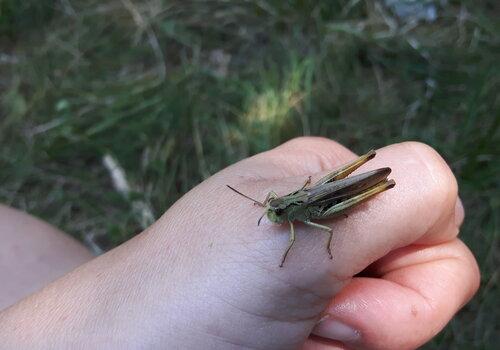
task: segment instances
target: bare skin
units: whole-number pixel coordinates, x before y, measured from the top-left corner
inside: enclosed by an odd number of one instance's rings
[[[64,275],[73,269],[93,258],[92,254],[76,240],[44,222],[17,210],[0,205],[0,266],[0,310],[15,303],[24,297],[36,291],[52,281]]]
[[[62,348],[303,349],[413,349],[424,343],[437,333],[478,289],[479,273],[474,257],[457,236],[463,215],[453,174],[439,155],[429,147],[418,143],[395,144],[378,150],[377,155],[362,171],[389,166],[397,187],[350,211],[349,217],[321,222],[333,228],[332,261],[324,250],[324,235],[317,228],[295,224],[297,239],[283,268],[278,267],[282,251],[287,245],[289,227],[272,225],[263,221],[260,227],[255,226],[261,211],[227,189],[225,184],[233,184],[246,193],[262,198],[271,190],[283,195],[298,187],[311,173],[316,180],[333,168],[354,158],[354,154],[333,141],[317,138],[300,138],[226,168],[186,194],[146,231],[110,252],[88,262],[34,294],[0,313],[0,342],[8,348],[55,349]]]

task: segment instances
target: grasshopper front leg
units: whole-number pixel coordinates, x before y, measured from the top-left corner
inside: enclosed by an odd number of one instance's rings
[[[295,241],[296,238],[295,233],[294,226],[293,222],[289,221],[290,227],[290,233],[289,240],[289,244],[282,257],[281,263],[280,263],[279,267],[283,267],[283,265],[288,254]]]
[[[333,231],[330,227],[319,224],[309,221],[304,221],[303,223],[310,226],[321,229],[328,232],[329,235],[326,247],[330,258],[331,260],[333,257],[331,251],[331,243],[333,235]]]
[[[270,200],[278,198],[278,196],[276,192],[272,191],[270,191],[267,195],[263,202],[262,203],[264,207]]]

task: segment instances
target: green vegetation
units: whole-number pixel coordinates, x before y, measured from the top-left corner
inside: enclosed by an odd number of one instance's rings
[[[246,1],[126,0],[23,0],[2,0],[0,6],[0,201],[37,215],[81,239],[107,250],[131,237],[146,224],[138,215],[137,202],[150,207],[157,218],[178,198],[209,175],[238,160],[299,135],[322,135],[337,140],[360,153],[370,148],[410,139],[429,143],[446,158],[458,177],[467,215],[462,237],[478,258],[482,272],[482,288],[476,297],[426,349],[494,349],[499,330],[499,194],[498,173],[500,102],[498,97],[500,48],[499,2],[493,1],[459,1],[437,2],[437,21],[404,22],[380,2],[356,1],[250,0]],[[110,154],[124,169],[132,191],[125,196],[116,191],[102,157]]]

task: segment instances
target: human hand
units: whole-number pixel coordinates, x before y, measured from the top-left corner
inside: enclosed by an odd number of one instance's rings
[[[397,186],[350,211],[349,217],[322,222],[334,228],[332,250],[334,259],[330,260],[325,250],[326,233],[301,225],[296,228],[298,238],[283,268],[278,267],[280,257],[287,244],[289,227],[267,223],[257,228],[256,221],[263,210],[224,188],[225,184],[232,184],[243,192],[262,199],[270,189],[284,195],[299,187],[309,174],[321,175],[355,158],[354,154],[333,141],[317,138],[301,138],[231,166],[197,187],[180,201],[158,222],[170,222],[169,226],[188,228],[189,238],[178,232],[179,238],[194,242],[185,266],[195,266],[195,280],[201,292],[187,302],[202,315],[197,321],[204,333],[199,337],[209,343],[215,339],[249,348],[296,348],[303,344],[303,349],[367,348],[372,349],[395,349],[414,348],[431,339],[472,296],[478,288],[479,272],[473,256],[457,236],[464,213],[458,197],[456,180],[443,159],[430,147],[417,143],[405,143],[388,146],[378,151],[377,157],[359,170],[364,171],[386,166],[390,167]]]
[[[248,349],[409,349],[418,347],[440,331],[457,311],[468,301],[478,288],[479,272],[473,256],[457,236],[464,213],[457,195],[456,180],[443,159],[429,147],[418,143],[395,144],[378,150],[376,158],[362,167],[361,172],[381,167],[391,167],[396,186],[349,211],[349,216],[320,222],[333,228],[332,261],[325,250],[326,235],[323,231],[296,224],[297,239],[283,267],[279,267],[281,256],[288,243],[288,227],[264,222],[257,228],[256,223],[263,210],[228,189],[226,183],[260,200],[271,190],[283,195],[299,188],[310,174],[314,179],[355,158],[354,154],[335,142],[320,138],[299,138],[228,167],[193,189],[171,207],[156,223],[135,238],[79,268],[38,293],[0,314],[0,343],[19,348],[67,348],[84,344],[88,348]]]

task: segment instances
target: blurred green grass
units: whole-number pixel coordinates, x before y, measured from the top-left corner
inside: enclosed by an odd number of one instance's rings
[[[322,135],[337,140],[360,153],[370,148],[410,139],[425,142],[437,149],[450,164],[458,178],[467,216],[461,236],[478,257],[482,273],[482,288],[474,299],[426,349],[494,349],[500,339],[498,294],[499,156],[500,5],[495,1],[458,1],[436,2],[438,17],[436,21],[405,22],[379,1],[303,1],[299,0],[197,1],[66,0],[24,1],[4,0],[0,2],[0,188],[0,201],[37,215],[81,239],[106,251],[141,231],[144,224],[133,203],[145,204],[156,218],[185,192],[223,167],[299,135]],[[132,192],[125,196],[116,191],[102,158],[109,154],[123,167]]]

